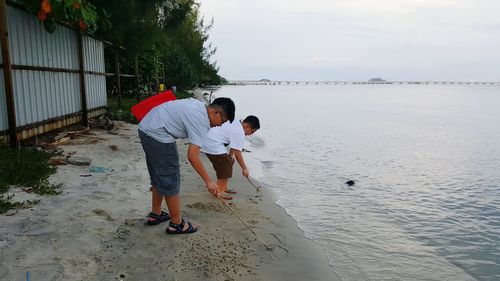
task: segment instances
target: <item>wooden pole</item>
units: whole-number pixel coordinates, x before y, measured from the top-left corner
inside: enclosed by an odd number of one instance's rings
[[[120,108],[121,106],[121,92],[120,73],[120,66],[118,50],[115,49],[115,74],[116,80],[117,98],[117,103]]]
[[[135,59],[135,71],[136,95],[136,100],[139,101],[140,101],[140,86],[139,75],[138,58],[138,54],[136,54]]]
[[[256,237],[266,248],[267,250],[271,251],[274,249],[268,245],[263,240],[245,221],[243,219],[227,202],[219,196],[218,195],[218,199],[222,201],[243,223]]]
[[[254,185],[252,181],[247,177],[247,179],[250,183],[256,190],[258,192],[260,192],[260,187],[258,187],[255,185]]]
[[[157,94],[159,91],[159,72],[160,70],[155,68],[155,73],[156,83],[155,87],[156,91]],[[156,62],[158,62],[157,60]]]
[[[18,141],[16,131],[16,120],[15,105],[12,75],[12,67],[10,59],[10,53],[8,35],[7,8],[5,0],[0,0],[0,40],[2,55],[3,64],[4,82],[6,97],[7,112],[8,118],[9,130],[9,140],[11,148],[16,148]]]
[[[165,85],[163,86],[166,87],[166,82],[165,84],[166,79],[165,74],[165,66],[162,62],[162,74],[163,78],[162,81],[164,82],[161,82]]]
[[[84,59],[83,36],[79,31],[75,31],[77,32],[78,42],[78,53],[79,67],[80,89],[81,102],[82,114],[82,121],[83,125],[87,127],[88,125],[88,115],[87,102],[86,93],[85,74]]]

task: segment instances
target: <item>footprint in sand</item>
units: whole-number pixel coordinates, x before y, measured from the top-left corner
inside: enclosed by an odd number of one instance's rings
[[[104,217],[105,217],[106,220],[110,221],[114,221],[114,220],[108,212],[102,209],[95,209],[93,210],[94,214]]]
[[[289,250],[285,247],[279,244],[271,244],[270,246],[272,249],[272,251],[267,251],[268,254],[271,259],[271,260],[278,261],[282,261],[286,259],[289,253]]]

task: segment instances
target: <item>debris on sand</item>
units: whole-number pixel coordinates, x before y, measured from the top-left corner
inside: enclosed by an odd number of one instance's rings
[[[76,157],[71,156],[67,158],[67,163],[74,165],[81,166],[87,166],[91,164],[92,160],[91,158],[86,157],[74,156]]]

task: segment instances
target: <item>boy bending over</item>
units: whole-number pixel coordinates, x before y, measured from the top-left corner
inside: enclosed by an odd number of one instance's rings
[[[139,124],[139,136],[146,155],[146,160],[152,187],[152,207],[147,221],[147,225],[155,225],[170,220],[169,227],[165,230],[169,234],[180,234],[196,232],[198,228],[189,222],[185,222],[181,217],[179,191],[180,193],[180,181],[179,158],[175,139],[183,139],[187,138],[189,142],[188,153],[189,162],[201,177],[212,194],[217,194],[218,186],[211,179],[199,158],[200,150],[206,139],[210,127],[219,126],[225,122],[229,123],[234,120],[235,106],[232,100],[228,98],[217,98],[208,107],[202,102],[195,99],[186,99],[167,102],[152,109]],[[164,198],[170,214],[161,211],[161,205]]]

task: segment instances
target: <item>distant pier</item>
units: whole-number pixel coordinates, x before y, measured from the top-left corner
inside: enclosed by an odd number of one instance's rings
[[[303,81],[281,80],[270,80],[265,79],[261,80],[235,80],[229,81],[229,85],[306,85],[310,86],[321,85],[381,85],[379,84],[388,85],[392,84],[401,85],[494,85],[499,86],[500,82],[496,82],[476,81]]]

